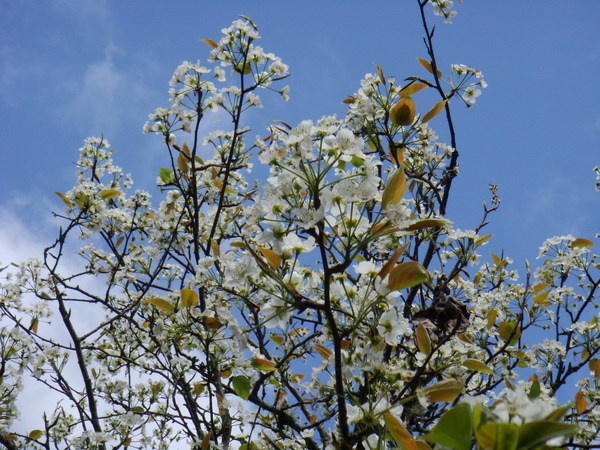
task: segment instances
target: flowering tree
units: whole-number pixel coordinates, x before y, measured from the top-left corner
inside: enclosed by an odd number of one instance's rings
[[[480,247],[492,236],[480,233],[499,203],[494,185],[490,207],[484,204],[481,223],[466,231],[454,229],[446,211],[459,157],[450,106],[455,102],[471,107],[486,85],[479,70],[454,64],[446,77],[437,64],[424,0],[418,0],[429,59],[419,59],[422,74],[396,81],[379,68],[366,76],[356,94],[344,100],[349,110],[344,118],[328,117],[292,126],[280,121],[270,126],[267,137],[251,139],[244,112],[262,105],[258,93],[269,89],[287,99],[288,89],[278,83],[289,75],[286,64],[257,45],[258,29],[250,18],[235,21],[218,43],[208,39],[212,69],[187,61],[177,68],[171,81],[171,106],[155,110],[143,130],[162,136],[168,158],[157,179],[163,201],[153,209],[148,192],[131,191],[131,179],[113,164],[111,147],[105,139],[89,138],[81,148],[75,188],[59,195],[67,206],[57,240],[38,258],[7,271],[1,287],[0,377],[1,444],[6,448],[173,448],[308,449],[544,448],[553,445],[598,449],[600,363],[596,309],[599,265],[590,240],[570,236],[548,239],[541,248],[542,264],[519,279],[508,257],[495,255],[477,268]],[[40,415],[38,428],[18,433],[16,398],[31,379],[63,399]],[[218,109],[231,116],[231,129],[200,136],[199,128],[205,116]],[[445,116],[449,143],[442,143],[427,123],[438,114]],[[83,263],[73,272],[66,261],[75,237],[86,242],[77,252]],[[438,93],[439,101],[418,112],[416,105],[421,89]],[[434,12],[448,22],[454,15],[451,1],[433,0]],[[254,163],[260,163],[267,181],[246,179]],[[210,160],[199,157],[203,144],[215,149]]]

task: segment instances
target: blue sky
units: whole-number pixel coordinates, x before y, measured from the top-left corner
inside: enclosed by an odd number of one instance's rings
[[[166,2],[153,0],[103,1],[1,1],[0,6],[0,105],[1,166],[0,189],[0,260],[4,263],[35,255],[57,235],[51,211],[62,211],[62,204],[53,191],[66,191],[72,186],[78,149],[87,136],[105,136],[117,150],[116,163],[134,175],[135,185],[158,196],[154,180],[166,157],[158,137],[141,134],[143,122],[156,107],[168,105],[168,80],[181,60],[206,61],[209,49],[199,38],[220,38],[220,32],[241,14],[253,17],[263,38],[259,45],[281,57],[292,69],[290,102],[270,101],[252,117],[255,133],[265,135],[265,124],[277,119],[291,123],[346,111],[341,101],[359,88],[359,80],[378,63],[389,76],[425,75],[414,57],[426,57],[416,0],[386,1],[305,1],[301,2],[195,1]],[[454,182],[448,216],[460,229],[473,228],[480,222],[483,200],[489,201],[488,183],[498,184],[502,205],[485,232],[496,236],[483,250],[510,255],[522,270],[522,259],[536,260],[538,246],[549,236],[568,234],[591,239],[598,231],[600,195],[594,191],[593,166],[600,164],[600,107],[596,78],[600,72],[600,3],[592,0],[574,2],[509,0],[501,2],[465,0],[451,26],[431,15],[431,23],[436,25],[435,47],[442,70],[457,62],[481,69],[489,85],[470,112],[456,102],[454,112],[462,174]],[[424,113],[431,105],[416,94],[417,107]],[[443,138],[443,121],[438,118],[431,123]]]

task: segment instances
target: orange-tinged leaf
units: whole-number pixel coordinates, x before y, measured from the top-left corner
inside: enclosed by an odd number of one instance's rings
[[[395,205],[400,201],[404,194],[406,190],[406,177],[403,169],[399,167],[388,179],[387,184],[382,194],[382,209],[387,209],[388,204]]]
[[[389,112],[389,116],[391,120],[394,125],[408,126],[413,123],[416,112],[416,106],[414,100],[409,96],[400,99],[395,105],[391,107]]]
[[[506,342],[509,342],[509,345],[514,345],[518,340],[520,336],[521,332],[515,321],[509,320],[503,320],[498,327],[498,332],[501,339]]]
[[[404,427],[402,423],[389,412],[385,412],[383,416],[388,432],[397,444],[400,445],[403,450],[418,450],[417,444],[415,440],[409,431]]]
[[[418,62],[430,73],[433,74],[433,69],[430,61],[420,58],[417,57]],[[438,68],[436,71],[437,76],[441,78],[442,74],[440,70]]]
[[[117,248],[121,245],[124,240],[124,236],[122,235],[118,237],[115,244],[115,248]]]
[[[386,82],[384,74],[382,68],[378,65],[376,63],[376,66],[379,78],[381,82],[381,83],[385,85]]]
[[[30,323],[29,330],[35,334],[37,334],[38,328],[39,320],[37,317],[33,317]]]
[[[422,117],[421,122],[423,123],[427,123],[443,110],[448,100],[446,99],[445,99],[438,102]]]
[[[431,340],[429,334],[422,321],[419,321],[415,332],[417,344],[419,351],[425,355],[429,355],[431,352]]]
[[[352,104],[356,102],[356,98],[354,97],[348,97],[342,101],[342,103],[347,104]]]
[[[118,190],[112,189],[108,189],[101,192],[100,195],[101,198],[107,200],[105,199],[110,199],[115,197],[121,194],[122,193]]]
[[[410,96],[419,91],[423,89],[429,87],[425,84],[420,82],[413,82],[401,89],[400,94],[401,97],[405,97]]]
[[[184,155],[183,153],[179,153],[177,157],[177,161],[179,171],[186,173],[189,169],[188,160]]]
[[[212,239],[211,239],[210,243],[212,251],[214,256],[219,257],[220,255],[220,248],[219,244],[216,240]]]
[[[267,248],[261,248],[259,247],[258,249],[267,260],[270,266],[275,269],[279,268],[281,264],[282,260],[279,254],[272,250]]]
[[[340,342],[340,348],[344,350],[347,350],[351,345],[351,341],[345,339],[341,339]]]
[[[64,194],[60,192],[55,192],[68,207],[72,207],[73,206],[73,202]]]
[[[454,223],[444,218],[431,218],[429,219],[421,219],[405,228],[402,230],[411,231],[418,230],[420,229],[434,227],[440,227],[449,225]]]
[[[390,258],[382,267],[378,275],[382,279],[386,277],[395,265],[400,257],[405,251],[409,244],[409,242],[395,251]]]
[[[298,373],[299,374],[294,374],[290,377],[290,381],[295,382],[299,382],[303,379],[304,379],[306,375]]]
[[[198,294],[194,290],[186,288],[185,288],[180,291],[181,298],[181,302],[184,307],[189,307],[194,306],[198,304]]]
[[[481,236],[475,240],[475,246],[478,247],[480,246],[493,236],[492,234],[488,234]]]
[[[466,359],[463,361],[463,365],[469,369],[484,373],[493,374],[494,374],[493,370],[491,368],[481,361],[476,359]]]
[[[387,234],[392,233],[399,230],[396,226],[395,228],[389,221],[387,222],[378,224],[373,226],[371,230],[371,234],[372,238],[379,237],[383,236]]]
[[[253,358],[251,362],[251,365],[256,368],[260,370],[265,371],[272,372],[276,370],[276,368],[273,363],[267,360],[259,358]]]
[[[596,377],[600,377],[600,359],[595,358],[589,361],[588,365],[589,367],[591,372],[593,372],[595,378]]]
[[[217,43],[210,39],[200,39],[200,40],[208,45],[212,48],[216,48],[218,45]]]
[[[492,309],[488,311],[487,316],[487,327],[488,329],[492,328],[495,322],[498,312],[496,309]]]
[[[328,360],[333,352],[331,350],[319,343],[314,343],[314,347],[317,352],[321,356],[325,359]]]
[[[314,414],[310,416],[310,423],[315,423],[318,418],[319,417],[315,414]]]
[[[407,261],[400,264],[390,271],[388,282],[388,287],[391,291],[403,289],[415,286],[426,280],[428,276],[427,270],[418,261]]]
[[[582,391],[578,391],[575,396],[575,405],[577,413],[581,415],[585,412],[587,405],[587,400],[583,394]]]
[[[169,301],[165,299],[156,297],[157,298],[152,298],[144,300],[145,303],[151,304],[167,312],[172,313],[174,312],[174,308],[173,304]]]
[[[583,238],[578,238],[571,242],[571,247],[576,247],[580,248],[593,247],[594,243],[591,241],[587,239]]]
[[[212,317],[206,317],[205,322],[205,326],[210,329],[218,329],[224,325],[222,322],[220,322],[217,318],[210,316]]]
[[[460,381],[452,379],[447,379],[426,387],[421,392],[432,402],[453,402],[460,394],[462,392],[463,386]]]

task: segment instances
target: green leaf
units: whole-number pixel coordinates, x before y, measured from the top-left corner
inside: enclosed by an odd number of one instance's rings
[[[387,429],[390,435],[403,450],[418,450],[417,444],[414,438],[398,419],[396,419],[390,412],[386,412],[383,416]]]
[[[173,304],[169,301],[165,299],[161,298],[152,298],[144,300],[145,303],[151,304],[167,312],[172,313],[174,312],[174,308]]]
[[[460,403],[446,412],[445,412],[430,432],[424,436],[427,441],[457,450],[470,450],[471,446],[471,439],[473,433],[471,415],[471,406],[467,403]]]
[[[194,290],[185,288],[180,291],[181,299],[182,306],[187,307],[189,307],[197,305],[199,299],[198,294]]]
[[[539,397],[541,390],[540,384],[538,380],[534,380],[531,385],[530,389],[528,393],[528,397],[533,400]]]
[[[406,179],[403,168],[400,168],[389,177],[387,184],[382,194],[382,199],[381,203],[383,209],[387,209],[388,204],[395,205],[400,201],[404,194],[406,190]]]
[[[526,450],[536,448],[538,445],[556,437],[567,436],[571,435],[577,431],[579,425],[566,423],[550,421],[536,421],[534,422],[529,422],[519,426],[518,433],[519,431],[518,446],[519,450]]]
[[[425,395],[430,402],[452,402],[459,396],[463,389],[463,385],[460,381],[452,379],[448,379],[433,384],[426,387],[422,390],[423,395]]]
[[[482,448],[498,450],[516,450],[518,441],[518,429],[516,425],[508,423],[484,423],[475,430],[475,435],[477,442]]]
[[[415,286],[421,283],[427,279],[428,273],[424,266],[416,261],[407,261],[399,264],[390,271],[388,282],[388,288],[392,291],[403,289]]]
[[[243,375],[239,375],[232,378],[232,384],[234,391],[237,395],[245,400],[247,400],[249,397],[251,387],[249,379]]]
[[[473,359],[465,359],[463,362],[463,366],[464,366],[472,370],[478,371],[483,373],[494,374],[493,370],[488,366],[486,364],[479,360]]]
[[[159,171],[159,175],[162,181],[166,184],[171,183],[173,171],[171,169],[165,168],[160,168]]]

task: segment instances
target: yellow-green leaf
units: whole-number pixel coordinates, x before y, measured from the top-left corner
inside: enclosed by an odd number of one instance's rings
[[[400,264],[390,271],[388,282],[388,287],[391,291],[403,289],[415,286],[426,280],[428,276],[427,270],[418,261],[407,261]]]
[[[488,234],[481,236],[475,240],[475,246],[478,247],[480,246],[493,236],[492,234]]]
[[[189,307],[197,305],[198,303],[199,298],[197,292],[191,289],[185,288],[180,291],[181,298],[181,302],[184,307]]]
[[[388,179],[387,184],[382,194],[382,208],[386,210],[388,205],[396,205],[400,201],[404,194],[406,190],[406,177],[403,169],[399,167]]]
[[[416,112],[416,108],[414,100],[409,96],[402,98],[395,105],[390,108],[389,115],[391,120],[394,125],[408,126],[413,123]]]
[[[39,438],[44,434],[42,430],[37,429],[31,431],[28,436],[29,438],[35,440]]]
[[[156,297],[158,298],[152,298],[144,300],[145,303],[151,304],[167,312],[172,313],[174,312],[174,308],[173,304],[169,301],[165,299]]]
[[[415,332],[417,344],[419,351],[425,355],[429,355],[431,352],[431,340],[429,334],[427,330],[423,324],[423,322],[419,321]]]
[[[107,200],[105,199],[110,199],[115,197],[121,194],[122,193],[118,190],[113,189],[109,189],[101,192],[100,195],[101,198]]]
[[[388,432],[397,444],[400,445],[403,450],[418,450],[417,443],[413,437],[408,430],[404,427],[402,423],[390,413],[386,412],[383,416]]]
[[[277,336],[272,336],[268,339],[270,340],[281,346],[284,344],[285,340],[286,339],[282,336],[281,336],[275,335]]]
[[[73,206],[73,202],[64,194],[60,192],[55,192],[68,207],[72,207]]]
[[[423,395],[425,395],[430,402],[453,402],[460,394],[462,392],[463,386],[460,381],[452,379],[447,379],[426,387],[422,391]]]
[[[535,305],[542,306],[548,306],[552,304],[551,300],[547,300],[548,295],[549,297],[550,291],[546,291],[539,294],[538,294],[533,298],[533,302]]]
[[[417,57],[418,62],[430,73],[433,74],[433,69],[430,61],[420,58]],[[442,72],[438,69],[436,71],[437,76],[440,77],[442,76]]]
[[[469,369],[484,373],[493,374],[494,374],[493,370],[491,368],[481,361],[476,359],[466,359],[463,361],[463,365]]]
[[[410,96],[419,91],[423,89],[429,87],[425,84],[420,82],[413,82],[401,89],[400,94],[401,97],[405,97]]]
[[[256,368],[260,370],[265,371],[272,372],[276,370],[276,368],[273,363],[267,360],[259,358],[253,358],[251,362],[251,365]]]
[[[421,122],[423,123],[427,123],[443,110],[448,100],[444,99],[444,100],[440,101],[437,103],[422,117]]]
[[[541,291],[545,289],[551,285],[548,283],[541,283],[536,285],[531,289],[531,293],[534,294],[536,294]]]
[[[208,45],[212,48],[215,48],[219,45],[212,40],[210,39],[200,39],[200,41],[201,41]]]

